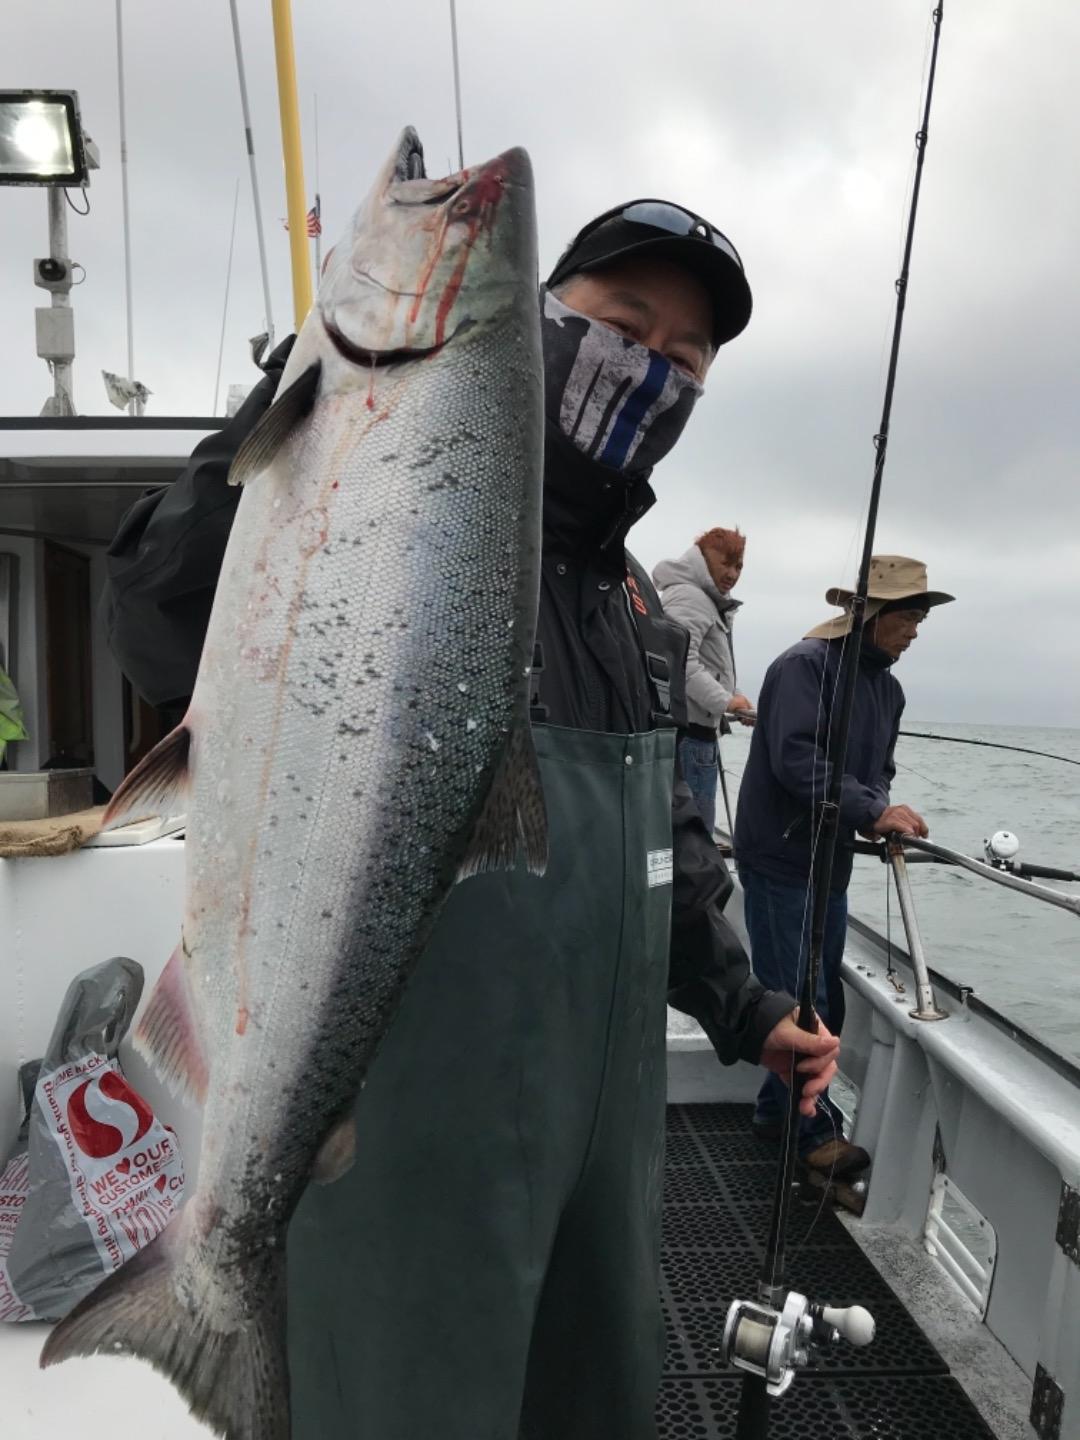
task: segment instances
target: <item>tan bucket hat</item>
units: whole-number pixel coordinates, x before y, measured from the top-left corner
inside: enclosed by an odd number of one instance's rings
[[[872,556],[868,585],[867,619],[871,618],[890,602],[912,599],[912,608],[926,609],[956,600],[952,594],[927,589],[927,566],[917,559],[894,555]],[[848,607],[855,593],[853,589],[835,586],[826,591],[827,604],[844,607],[845,613],[826,621],[810,630],[804,638],[838,638],[851,632],[853,617]]]

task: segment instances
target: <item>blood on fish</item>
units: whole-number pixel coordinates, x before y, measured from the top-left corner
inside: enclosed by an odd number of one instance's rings
[[[463,211],[460,218],[468,220],[469,232],[464,241],[460,256],[440,298],[436,314],[435,345],[444,343],[447,318],[460,292],[469,259],[481,228],[485,229],[489,235],[493,234],[495,210],[505,194],[503,173],[490,167],[478,175],[467,196],[462,197],[453,208],[457,211],[458,205],[467,205],[467,211]]]
[[[444,252],[450,219],[467,222],[469,230],[464,240],[461,253],[440,298],[436,316],[435,345],[441,345],[445,338],[446,321],[461,288],[470,253],[482,227],[490,237],[494,229],[495,212],[505,193],[505,176],[501,169],[489,167],[479,172],[466,191],[442,216],[442,232],[422,274],[408,316],[408,326],[414,325],[436,267]],[[469,181],[470,171],[462,171],[464,180]]]
[[[245,1034],[249,1018],[249,1011],[246,1006],[242,1006],[238,1009],[235,1030],[236,1034],[241,1036]]]

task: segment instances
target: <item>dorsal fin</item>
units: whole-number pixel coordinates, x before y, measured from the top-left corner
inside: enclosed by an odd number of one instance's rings
[[[228,477],[229,484],[242,485],[266,469],[297,424],[309,414],[313,407],[321,373],[321,361],[316,360],[293,381],[274,401],[242,443],[231,465]]]

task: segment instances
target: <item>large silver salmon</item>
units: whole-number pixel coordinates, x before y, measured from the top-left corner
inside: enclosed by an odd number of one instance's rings
[[[188,770],[187,886],[182,941],[159,983],[138,1034],[142,1050],[175,1085],[206,1099],[197,1191],[162,1237],[99,1286],[50,1336],[41,1363],[101,1350],[142,1356],[173,1380],[197,1416],[230,1440],[281,1440],[289,1434],[284,1285],[287,1223],[313,1170],[331,1178],[350,1162],[351,1107],[454,878],[524,857],[532,870],[544,868],[547,829],[526,707],[539,577],[542,405],[533,193],[529,160],[521,149],[439,182],[425,179],[418,137],[407,130],[329,263],[272,405],[239,452],[229,478],[246,484],[229,542],[192,703],[184,723],[139,765],[112,801],[111,818],[154,809]]]

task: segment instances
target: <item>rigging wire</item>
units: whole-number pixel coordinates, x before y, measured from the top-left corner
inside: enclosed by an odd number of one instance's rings
[[[452,48],[455,107],[458,149],[459,170],[464,170],[462,127],[462,113],[456,8],[455,0],[450,0],[450,17]]]
[[[233,210],[229,244],[222,317],[214,392],[212,415],[217,416],[220,384],[230,291],[237,220],[240,181],[237,177],[235,184]]]

